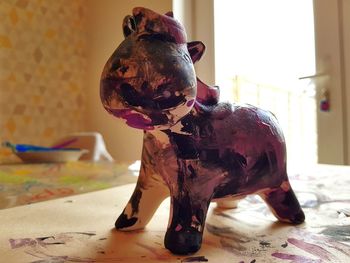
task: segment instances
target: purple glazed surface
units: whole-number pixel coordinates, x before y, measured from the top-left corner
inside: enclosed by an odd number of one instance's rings
[[[165,247],[176,254],[187,254],[196,252],[201,245],[207,210],[211,201],[236,200],[255,193],[261,196],[279,220],[296,224],[304,222],[304,215],[289,183],[286,171],[286,151],[284,137],[275,117],[269,112],[250,105],[241,105],[226,103],[219,103],[219,88],[210,87],[197,78],[192,64],[200,59],[205,49],[204,45],[199,41],[186,43],[185,29],[169,14],[161,15],[144,8],[134,8],[132,16],[126,16],[123,22],[124,40],[106,63],[101,79],[101,100],[107,111],[115,116],[124,120],[128,126],[144,130],[144,139],[141,170],[137,185],[129,202],[116,222],[116,228],[122,230],[132,230],[142,228],[148,223],[159,204],[170,194],[171,200],[171,211],[168,228],[165,238]]]

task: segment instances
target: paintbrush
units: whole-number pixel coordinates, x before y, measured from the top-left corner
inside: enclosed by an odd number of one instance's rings
[[[2,144],[3,146],[11,148],[13,152],[18,152],[37,151],[55,151],[59,150],[64,151],[78,151],[81,149],[77,148],[64,148],[62,147],[68,145],[66,144],[62,145],[53,147],[45,147],[33,145],[21,144],[15,144],[8,142],[3,142]]]

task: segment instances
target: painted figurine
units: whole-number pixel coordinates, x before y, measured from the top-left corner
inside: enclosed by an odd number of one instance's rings
[[[145,8],[134,8],[131,16],[126,16],[123,23],[124,40],[108,60],[104,68],[101,79],[101,99],[104,107],[111,114],[124,120],[128,126],[144,130],[144,136],[141,168],[137,184],[129,202],[115,223],[117,229],[126,231],[139,229],[145,227],[162,201],[170,195],[171,199],[171,209],[168,227],[165,237],[165,247],[175,254],[189,254],[200,250],[208,207],[211,201],[217,201],[219,206],[233,206],[232,201],[241,199],[250,194],[259,194],[280,221],[296,224],[303,223],[305,216],[288,180],[286,169],[286,150],[285,141],[280,127],[274,115],[269,112],[250,105],[242,105],[218,102],[219,92],[218,88],[208,86],[196,78],[193,63],[199,60],[204,52],[205,46],[199,41],[187,43],[185,30],[181,24],[174,19],[171,12],[161,15]]]

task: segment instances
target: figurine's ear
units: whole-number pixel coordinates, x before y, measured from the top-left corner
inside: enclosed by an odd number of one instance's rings
[[[125,38],[131,34],[132,32],[136,31],[136,25],[135,20],[133,16],[132,16],[129,15],[124,18],[122,27],[123,29],[123,33]]]
[[[187,48],[191,57],[193,63],[194,63],[199,60],[202,56],[205,50],[205,46],[202,42],[198,41],[194,41],[192,42],[188,42],[187,44]]]
[[[165,15],[170,17],[174,18],[174,15],[172,11],[168,11],[170,12],[165,13]]]

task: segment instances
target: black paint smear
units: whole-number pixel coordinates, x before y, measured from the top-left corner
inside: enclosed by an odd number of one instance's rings
[[[254,259],[249,263],[255,263],[257,261]]]
[[[66,234],[78,234],[90,236],[95,236],[96,234],[97,233],[85,232],[66,232]]]
[[[277,160],[275,152],[270,151],[272,152],[266,152],[262,153],[253,166],[249,172],[251,174],[252,174],[251,178],[248,182],[249,185],[257,185],[261,184],[261,181],[264,181],[263,177],[269,176],[268,182],[269,181],[271,181],[271,175],[275,174],[279,178],[283,175],[276,174],[277,171],[278,171]]]
[[[122,67],[121,62],[120,64],[120,59],[115,59],[112,64],[110,69],[109,72],[113,72],[116,71]],[[123,73],[124,75],[124,72]]]
[[[217,167],[221,167],[228,171],[234,172],[235,174],[238,173],[243,170],[243,168],[247,166],[247,161],[245,157],[231,149],[229,149],[221,150],[221,154],[219,150],[220,149],[204,149],[206,148],[202,149],[200,155],[202,159],[200,160],[206,162],[211,165],[209,166]]]
[[[107,240],[107,238],[100,238],[99,240],[103,241],[101,240]]]
[[[350,217],[350,209],[348,209],[344,210],[346,209],[341,209],[336,212],[339,214],[344,214],[346,217]]]
[[[123,20],[123,33],[125,38],[127,37],[131,34],[136,31],[136,26],[134,18],[131,16],[126,16]]]
[[[67,244],[64,242],[54,242],[52,243],[43,243],[45,246],[50,245],[58,245]]]
[[[101,86],[100,91],[100,96],[103,101],[107,101],[107,102],[111,100],[115,94],[115,89],[110,87],[114,87],[120,83],[116,80],[111,78],[105,78],[101,80],[100,85]]]
[[[221,238],[220,240],[220,244],[223,249],[229,252],[239,256],[244,255],[246,250],[247,250],[245,246],[241,245],[241,243],[232,240],[230,241],[229,239],[225,238]]]
[[[271,246],[271,243],[266,241],[260,241],[259,243],[262,248],[266,248]]]
[[[233,151],[233,150],[226,149],[224,153],[221,157],[221,164],[229,170],[238,170],[243,168],[247,166],[247,162],[246,158],[242,155]]]
[[[191,200],[187,193],[185,195],[179,198],[173,197],[173,219],[170,228],[174,230],[179,223],[184,229],[185,230],[189,228],[190,228],[192,220],[192,211]]]
[[[145,15],[141,12],[140,12],[134,16],[134,20],[137,26],[139,25],[142,20],[142,19],[144,16]]]
[[[55,240],[55,237],[53,236],[49,236],[45,237],[40,237],[35,239],[38,241],[39,241],[39,243],[46,246],[49,245],[56,245],[67,244],[64,242],[59,242],[61,241],[55,242],[44,242],[45,240],[50,239]]]
[[[217,212],[214,210],[216,216],[220,216],[226,218],[233,219],[231,220],[236,220],[238,219],[228,214],[226,214],[221,212]],[[218,209],[220,209],[219,207]]]
[[[203,140],[203,138],[207,140],[211,143],[217,141],[213,138],[210,137],[214,135],[214,129],[210,120],[212,119],[211,112],[206,112],[199,115],[194,116],[192,112],[190,112],[190,113],[183,117],[181,121],[181,123],[183,126],[181,130],[185,132],[190,133],[198,140]],[[209,140],[208,138],[212,138]],[[199,143],[202,144],[204,143]]]
[[[157,96],[155,99],[153,92],[150,88],[147,82],[143,82],[140,88],[141,90],[140,92],[134,87],[128,83],[122,83],[118,90],[119,95],[122,97],[124,102],[128,105],[136,107],[140,107],[144,109],[158,110],[162,110],[172,108],[184,103],[187,100],[184,94],[177,96],[176,97],[173,93],[170,97],[166,98],[163,96]]]
[[[175,146],[175,150],[178,158],[183,159],[197,159],[198,157],[198,151],[195,143],[192,137],[190,136],[172,132],[169,134],[171,140]]]
[[[153,29],[155,25],[155,21],[153,20],[148,20],[146,21],[145,30],[148,31],[153,31]]]
[[[194,135],[195,133],[195,126],[193,122],[193,118],[194,118],[192,114],[191,113],[181,119],[181,123],[183,127],[181,129],[182,133],[183,132],[189,133]]]
[[[142,85],[141,86],[141,90],[143,93],[144,94],[151,91],[149,84],[147,81],[143,81]]]
[[[157,109],[167,109],[174,108],[186,102],[186,96],[183,94],[182,94],[178,96],[174,95],[172,95],[169,97],[160,96],[156,98],[152,98],[152,102],[153,101],[155,105],[154,107]]]
[[[208,262],[208,259],[204,257],[206,256],[196,256],[194,257],[188,257],[181,260],[181,262]]]
[[[281,245],[281,247],[285,248],[289,245],[288,244],[286,241],[285,243]]]
[[[132,214],[132,216],[138,213],[139,211],[139,205],[142,195],[142,191],[140,189],[136,188],[131,198]]]
[[[199,157],[202,162],[203,160],[204,166],[208,167],[211,166],[215,166],[213,167],[220,165],[219,163],[220,159],[219,153],[219,149],[205,149],[205,148],[200,150],[200,155]]]
[[[42,241],[43,241],[50,238],[55,239],[55,237],[53,236],[48,236],[44,237],[40,237],[36,238],[37,240]]]
[[[138,218],[136,217],[132,217],[129,219],[128,220],[127,215],[124,214],[124,210],[123,212],[119,217],[115,223],[115,225],[116,229],[120,229],[132,226],[137,222]]]
[[[148,115],[152,121],[152,125],[161,125],[168,124],[169,122],[169,120],[166,114],[161,112],[150,112]]]
[[[207,106],[209,106],[216,105],[218,101],[219,100],[215,97],[209,97],[208,99],[207,97],[205,101],[202,101],[203,104]]]
[[[231,149],[225,149],[221,155],[219,149],[200,149],[200,159],[202,163],[210,169],[221,168],[228,172],[228,176],[226,177],[226,181],[215,187],[214,192],[213,198],[220,198],[235,194],[239,192],[239,188],[243,185],[245,175],[244,168],[247,164],[245,157]]]
[[[240,233],[233,231],[231,227],[218,227],[207,223],[206,226],[207,231],[212,234],[216,236],[217,236],[231,240],[235,242],[236,243],[247,243],[253,241],[248,238],[250,237],[242,236]]]
[[[124,83],[120,85],[120,95],[128,105],[135,106],[144,106],[145,104],[138,92],[134,87],[127,83]]]
[[[125,37],[129,36],[133,31],[131,31],[128,25],[124,25],[126,26],[123,26],[123,32]]]
[[[130,66],[123,66],[118,69],[124,74],[128,71],[129,67]]]
[[[323,234],[329,236],[330,236],[338,241],[347,242],[349,242],[350,240],[350,225],[344,225],[340,226],[327,226],[327,228],[320,232]]]
[[[197,174],[196,176],[196,171],[193,167],[192,165],[188,165],[188,170],[190,173],[190,178],[192,179],[196,178]]]
[[[176,43],[176,42],[175,38],[168,34],[155,33],[151,32],[153,31],[152,26],[148,26],[148,28],[146,24],[146,31],[147,31],[151,34],[144,34],[140,35],[137,39],[139,41],[154,41],[156,40],[164,42],[171,42]]]

